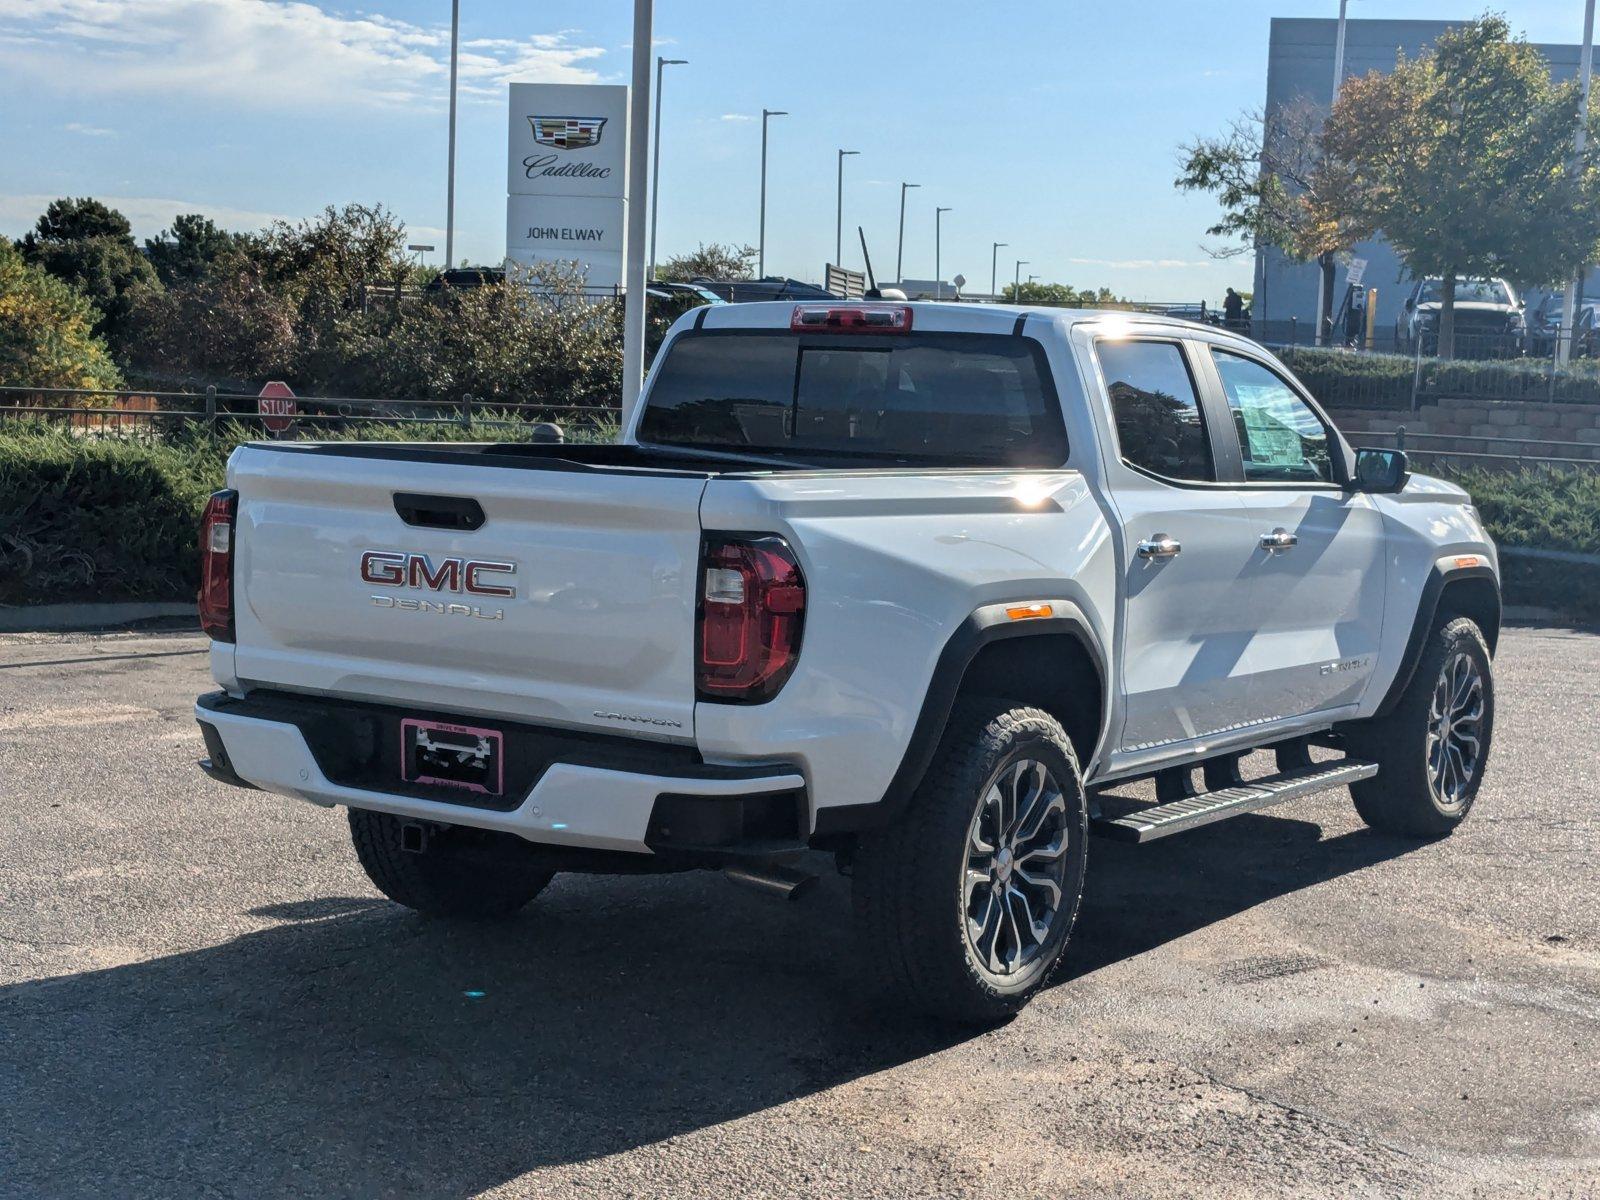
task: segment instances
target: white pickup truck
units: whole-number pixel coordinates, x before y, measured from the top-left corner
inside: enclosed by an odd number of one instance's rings
[[[1088,833],[1143,842],[1346,784],[1369,825],[1418,837],[1446,834],[1465,818],[1483,779],[1494,715],[1491,657],[1501,620],[1496,554],[1466,493],[1409,469],[1397,450],[1352,450],[1292,375],[1255,343],[1217,329],[1136,314],[969,305],[838,303],[701,307],[674,325],[618,445],[270,443],[241,446],[203,517],[201,611],[219,687],[196,705],[213,778],[346,809],[357,855],[379,890],[424,913],[487,918],[517,911],[561,871],[630,872],[708,867],[787,893],[825,850],[851,878],[864,962],[909,1004],[951,1019],[992,1022],[1019,1009],[1060,962],[1080,903]]]

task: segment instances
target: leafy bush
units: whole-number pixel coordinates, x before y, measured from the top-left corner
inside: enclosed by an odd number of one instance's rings
[[[86,387],[117,387],[121,379],[104,343],[92,330],[97,315],[89,301],[61,280],[28,263],[10,242],[0,237],[0,385]]]
[[[214,438],[198,427],[188,427],[164,439],[91,438],[35,422],[0,423],[0,604],[192,599],[197,587],[197,522],[205,497],[223,485],[227,457],[238,444],[260,437],[258,430],[237,424],[220,425]],[[468,430],[452,427],[399,424],[365,424],[341,431],[341,439],[439,441],[525,440],[525,427]],[[615,427],[570,431],[573,440],[613,440]]]
[[[576,269],[552,264],[509,274],[503,281],[463,290],[446,289],[435,297],[405,308],[388,333],[368,347],[361,394],[414,400],[455,399],[469,392],[482,403],[515,402],[544,405],[614,406],[621,392],[621,345],[613,303],[597,304],[583,297],[583,278]]]

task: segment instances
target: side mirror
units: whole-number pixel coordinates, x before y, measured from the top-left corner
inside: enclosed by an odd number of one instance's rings
[[[1416,305],[1415,298],[1408,296],[1404,303],[1404,307],[1408,312],[1414,310]]]
[[[1355,472],[1354,487],[1360,492],[1380,494],[1393,493],[1401,491],[1410,477],[1408,457],[1405,452],[1398,449],[1358,448],[1355,453]]]

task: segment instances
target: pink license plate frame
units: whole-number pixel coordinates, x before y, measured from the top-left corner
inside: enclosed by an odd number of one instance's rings
[[[418,718],[404,718],[400,725],[401,750],[400,757],[401,775],[403,782],[452,788],[490,796],[501,796],[504,789],[504,738],[501,731],[443,721]],[[413,753],[419,733],[447,733],[457,738],[474,737],[486,740],[491,758],[489,779],[492,786],[438,776],[414,768],[415,758]]]

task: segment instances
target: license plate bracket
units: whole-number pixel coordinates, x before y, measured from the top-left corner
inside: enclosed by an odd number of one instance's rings
[[[400,762],[402,780],[407,783],[453,788],[490,796],[500,796],[503,792],[503,734],[499,730],[419,718],[404,718],[400,724],[401,748]]]

